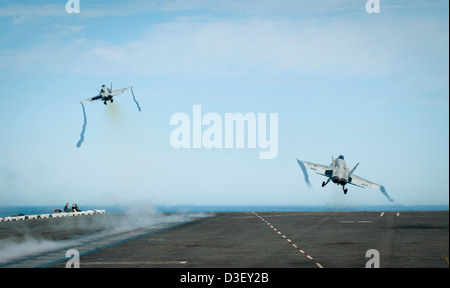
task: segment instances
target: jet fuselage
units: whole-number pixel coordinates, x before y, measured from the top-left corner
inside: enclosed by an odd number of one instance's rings
[[[348,180],[348,168],[342,156],[339,156],[339,158],[333,160],[332,165],[331,163],[332,169],[332,176],[331,176],[333,183],[338,184],[344,186],[347,184]]]

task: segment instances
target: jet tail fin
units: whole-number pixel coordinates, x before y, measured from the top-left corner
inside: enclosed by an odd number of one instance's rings
[[[358,162],[355,167],[351,170],[348,176],[349,178],[351,176],[358,166],[359,164]]]

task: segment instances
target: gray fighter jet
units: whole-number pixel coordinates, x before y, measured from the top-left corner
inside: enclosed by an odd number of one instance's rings
[[[332,162],[329,166],[325,165],[317,164],[297,159],[297,161],[301,168],[304,174],[305,180],[309,187],[311,186],[306,168],[313,170],[318,174],[328,177],[327,181],[322,182],[322,187],[328,184],[330,180],[334,183],[338,185],[342,185],[344,193],[346,195],[348,190],[344,185],[349,184],[364,188],[366,187],[377,188],[387,197],[390,202],[394,201],[388,195],[384,186],[372,182],[353,174],[359,164],[359,162],[353,169],[349,170],[342,154],[336,159],[332,158]]]
[[[102,85],[102,87],[100,91],[98,91],[99,95],[93,97],[80,102],[82,103],[99,101],[99,100],[103,101],[104,104],[107,105],[107,101],[109,101],[113,104],[113,97],[124,92],[129,89],[132,89],[133,86],[125,88],[114,90],[112,90],[112,82],[111,84],[111,88],[106,87],[106,85]]]

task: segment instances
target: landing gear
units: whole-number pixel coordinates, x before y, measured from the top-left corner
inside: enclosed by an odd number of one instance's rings
[[[110,99],[111,103],[113,103],[113,99]]]
[[[107,103],[108,102],[104,101],[104,105],[107,105]]]
[[[344,194],[347,194],[348,189],[346,189],[344,185],[346,184],[340,184],[342,183],[335,182],[336,184],[341,185],[342,185]],[[330,182],[331,178],[327,178],[329,179],[325,182],[324,180],[322,183],[322,187],[326,186],[329,182]]]

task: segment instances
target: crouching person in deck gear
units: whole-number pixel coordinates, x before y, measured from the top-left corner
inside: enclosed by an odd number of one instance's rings
[[[77,204],[73,204],[71,209],[68,208],[69,203],[66,203],[65,207],[64,208],[64,212],[83,212],[78,208]]]

